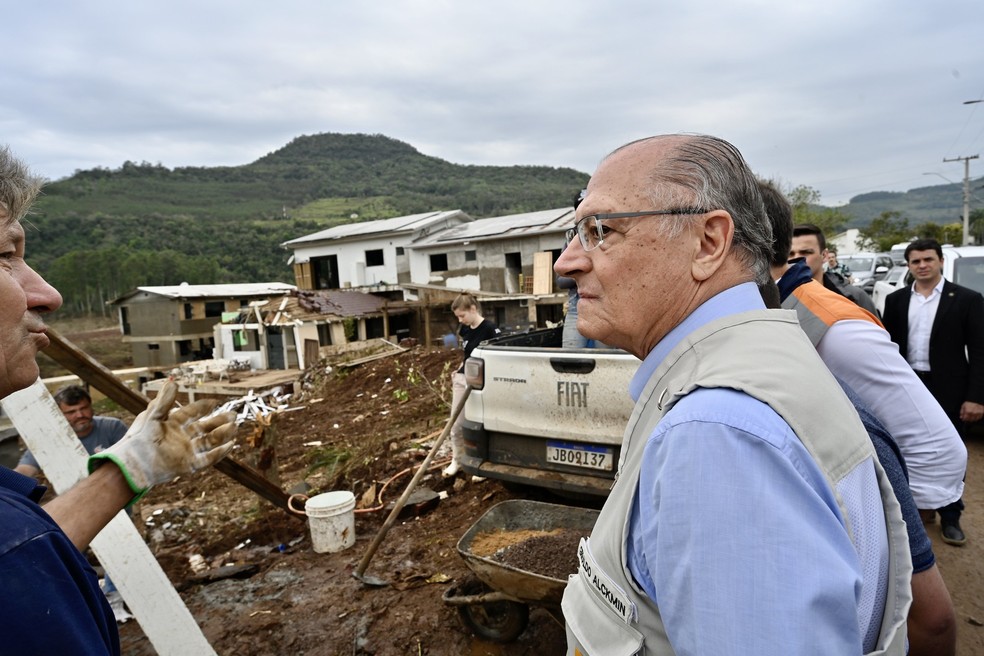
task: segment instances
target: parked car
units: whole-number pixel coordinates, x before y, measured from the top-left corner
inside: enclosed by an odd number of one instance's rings
[[[984,246],[943,246],[943,277],[950,281],[984,294]],[[875,283],[872,293],[872,297],[879,315],[884,311],[885,297],[897,289],[911,284],[912,279],[904,265],[892,269],[883,279]],[[888,281],[890,274],[895,282]]]
[[[893,267],[882,280],[874,282],[871,294],[879,319],[884,312],[885,298],[899,287],[907,285],[911,282],[911,278],[908,274],[908,267],[904,264]]]
[[[885,277],[894,264],[890,253],[859,252],[838,257],[838,263],[848,266],[852,277],[852,284],[871,294],[875,283]]]

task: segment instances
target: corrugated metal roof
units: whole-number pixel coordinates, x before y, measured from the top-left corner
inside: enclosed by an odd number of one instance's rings
[[[384,233],[413,231],[454,216],[459,215],[470,221],[470,217],[459,210],[431,212],[379,220],[345,224],[300,237],[283,243],[282,246],[288,247],[311,242],[325,241]]]
[[[413,243],[413,247],[424,247],[442,244],[497,238],[508,238],[523,235],[561,231],[570,228],[574,222],[574,207],[569,207],[483,219],[459,225],[421,239]]]
[[[193,285],[183,283],[179,285],[165,286],[142,286],[115,299],[110,303],[116,303],[132,296],[139,292],[143,292],[173,298],[208,298],[266,296],[277,296],[296,289],[294,285],[276,282],[266,283],[248,283]]]

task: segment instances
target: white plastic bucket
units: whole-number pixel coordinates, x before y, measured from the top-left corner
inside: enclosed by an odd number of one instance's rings
[[[317,495],[307,500],[305,506],[314,551],[320,553],[332,553],[344,550],[352,546],[355,542],[354,510],[355,500],[353,493],[346,491],[334,491]]]

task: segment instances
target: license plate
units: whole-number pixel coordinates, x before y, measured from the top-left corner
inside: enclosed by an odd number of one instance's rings
[[[550,463],[609,471],[613,470],[613,454],[611,448],[552,440],[547,442],[546,451],[546,461]]]

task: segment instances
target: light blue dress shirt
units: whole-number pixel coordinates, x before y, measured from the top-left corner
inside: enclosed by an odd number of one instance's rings
[[[681,399],[660,422],[646,444],[637,494],[630,518],[627,551],[629,570],[648,596],[657,602],[670,640],[678,656],[740,654],[772,655],[807,654],[861,654],[863,634],[859,626],[858,599],[863,574],[858,556],[847,533],[835,497],[818,466],[786,423],[767,405],[743,393],[728,389],[698,389]],[[765,307],[754,284],[748,283],[728,290],[708,300],[663,339],[645,359],[629,388],[635,401],[665,356],[687,335],[708,322],[727,315]]]

